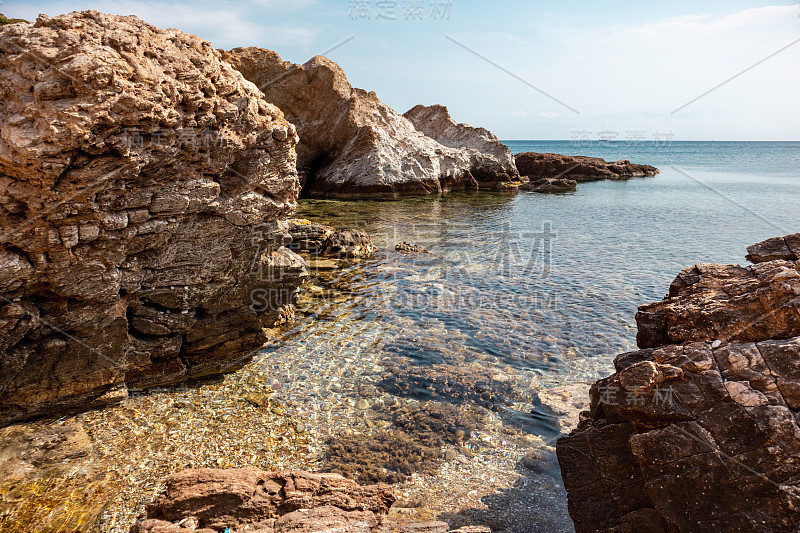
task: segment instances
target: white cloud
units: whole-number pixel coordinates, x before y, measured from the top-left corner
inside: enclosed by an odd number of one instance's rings
[[[773,24],[790,21],[796,22],[798,11],[798,6],[770,6],[749,9],[721,17],[716,17],[711,14],[693,15],[685,15],[667,19],[657,22],[647,23],[618,31],[611,36],[610,40],[624,41],[641,39],[654,40],[670,40],[691,37],[707,37],[712,35],[731,34],[745,29],[774,27]]]

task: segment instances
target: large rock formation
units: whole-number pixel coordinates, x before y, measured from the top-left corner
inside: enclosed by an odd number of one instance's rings
[[[525,152],[514,155],[518,170],[520,175],[530,177],[532,182],[542,178],[562,178],[580,182],[598,181],[607,179],[612,180],[623,180],[635,177],[644,177],[656,175],[661,171],[649,165],[633,164],[626,158],[612,163],[600,158],[583,156],[572,156],[548,153]]]
[[[569,496],[569,508],[578,532],[601,531],[683,532],[718,531],[796,532],[800,526],[800,260],[800,234],[768,240],[748,248],[753,266],[696,265],[679,273],[664,301],[642,306],[637,316],[640,351],[618,355],[615,361],[616,374],[595,383],[591,390],[591,408],[575,432],[558,442],[558,455]]]
[[[446,147],[457,149],[466,149],[471,156],[470,171],[479,183],[512,182],[520,178],[510,149],[499,141],[495,135],[483,128],[472,127],[467,124],[454,122],[446,107],[439,105],[426,106],[417,105],[402,116],[410,120],[416,129]]]
[[[337,474],[314,474],[298,471],[267,472],[253,468],[223,470],[213,469],[184,470],[168,478],[166,490],[147,509],[148,518],[140,521],[132,528],[132,533],[181,533],[191,531],[210,533],[232,530],[259,533],[319,532],[386,533],[446,533],[449,528],[445,522],[433,521],[420,521],[386,516],[395,499],[391,488],[385,484],[362,486]],[[486,532],[489,528],[466,528],[458,531]]]
[[[294,209],[299,187],[295,167],[295,133],[278,108],[263,101],[258,90],[225,62],[208,42],[176,30],[160,30],[134,17],[117,17],[89,11],[50,18],[42,15],[34,24],[11,24],[0,28],[0,373],[0,425],[31,416],[120,398],[128,387],[147,387],[219,372],[239,363],[265,342],[265,330],[289,317],[291,299],[304,274],[303,260],[282,246],[289,238],[282,221]]]
[[[275,52],[257,48],[237,48],[223,54],[245,77],[264,91],[266,99],[282,109],[288,120],[297,126],[300,137],[298,148],[298,169],[305,184],[304,193],[314,197],[372,197],[437,193],[459,190],[509,187],[517,174],[509,158],[509,151],[487,132],[440,121],[425,129],[451,144],[442,144],[417,129],[411,121],[380,101],[374,93],[352,87],[340,66],[325,57],[316,56],[302,66],[284,62]],[[443,116],[437,108],[433,108],[436,115]]]

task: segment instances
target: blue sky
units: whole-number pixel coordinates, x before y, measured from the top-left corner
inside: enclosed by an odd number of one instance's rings
[[[301,63],[352,36],[349,41],[326,54],[344,68],[353,85],[370,90],[401,113],[418,103],[447,105],[456,120],[486,127],[503,139],[569,139],[578,136],[649,140],[665,134],[676,140],[800,140],[800,42],[787,46],[800,38],[800,4],[789,2],[697,1],[645,2],[641,1],[495,2],[456,0],[215,0],[115,0],[2,2],[0,11],[9,16],[33,19],[40,13],[52,15],[75,10],[94,9],[117,14],[134,14],[159,27],[176,27],[208,39],[218,48],[253,45],[272,49],[288,60]],[[673,114],[674,110],[773,54],[767,60]]]

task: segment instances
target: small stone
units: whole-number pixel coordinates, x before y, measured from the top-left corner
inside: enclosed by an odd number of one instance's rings
[[[457,456],[457,452],[456,451],[451,449],[447,449],[444,453],[444,458],[446,461],[450,461],[454,460]]]
[[[712,348],[715,349],[721,346],[722,345],[722,341],[720,340],[714,340],[712,344]]]
[[[369,408],[369,405],[367,401],[363,399],[359,399],[355,404],[355,408],[361,410],[365,410]]]
[[[245,395],[244,399],[251,404],[258,407],[268,404],[270,398],[267,394],[259,393],[252,392]]]

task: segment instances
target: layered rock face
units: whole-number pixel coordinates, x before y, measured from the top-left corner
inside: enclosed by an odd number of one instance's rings
[[[657,168],[647,165],[633,164],[628,160],[623,159],[615,162],[609,162],[599,158],[583,156],[571,156],[556,154],[527,152],[514,155],[516,164],[520,175],[530,177],[532,182],[542,178],[561,178],[579,182],[597,181],[606,179],[615,180],[622,180],[637,177],[644,177],[656,175],[660,172]]]
[[[420,132],[411,121],[380,101],[374,93],[352,87],[340,66],[324,57],[318,55],[302,66],[284,62],[275,52],[257,48],[237,48],[222,55],[246,77],[264,91],[267,100],[278,106],[299,131],[298,167],[306,194],[313,197],[357,198],[394,196],[404,194],[426,194],[483,188],[504,188],[517,174],[509,158],[510,153],[488,132],[453,123],[443,108],[431,108],[427,111],[410,113],[424,123],[422,116],[433,115],[438,119]]]
[[[220,372],[242,361],[265,341],[265,330],[286,318],[293,294],[305,273],[302,259],[281,246],[289,240],[283,219],[294,209],[299,188],[295,166],[295,135],[278,108],[261,100],[259,91],[224,61],[208,42],[176,30],[160,30],[134,17],[117,17],[90,11],[4,26],[0,33],[0,229],[0,425],[44,413],[116,400],[130,387],[147,387]],[[265,291],[254,309],[252,292]]]
[[[800,526],[800,260],[800,234],[768,240],[748,248],[751,267],[700,264],[679,273],[664,301],[642,306],[637,314],[639,351],[620,355],[615,359],[616,374],[595,383],[591,390],[591,410],[571,435],[558,441],[558,456],[569,497],[569,510],[578,532],[601,531],[693,532],[708,531],[797,531]]]
[[[268,472],[252,468],[226,470],[210,469],[187,470],[177,473],[168,479],[166,489],[147,509],[148,518],[137,523],[132,529],[132,533],[180,533],[190,531],[209,533],[231,530],[244,530],[256,533],[321,532],[386,533],[447,533],[447,523],[436,521],[423,522],[401,518],[389,518],[387,514],[395,499],[390,487],[385,484],[362,486],[337,474],[314,474],[298,471]],[[457,530],[463,532],[488,532],[488,528],[477,527]]]

